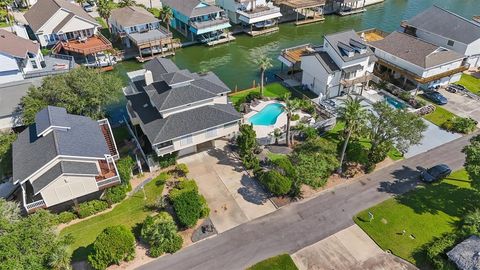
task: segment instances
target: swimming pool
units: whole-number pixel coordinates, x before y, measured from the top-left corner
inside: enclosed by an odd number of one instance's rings
[[[283,112],[283,107],[281,104],[277,103],[273,103],[266,106],[260,111],[248,119],[251,124],[256,125],[262,125],[267,126],[275,124],[279,115]]]
[[[402,102],[392,97],[386,96],[385,99],[385,101],[395,108],[398,109],[404,109],[406,107],[405,103]]]

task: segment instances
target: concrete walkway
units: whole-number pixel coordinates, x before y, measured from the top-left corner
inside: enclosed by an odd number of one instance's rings
[[[390,269],[404,270],[417,269],[416,267],[391,254],[382,251],[376,244],[358,225],[353,225],[323,240],[302,249],[292,255],[292,259],[300,270],[317,270],[324,269],[347,270],[361,269],[378,270],[392,270]]]

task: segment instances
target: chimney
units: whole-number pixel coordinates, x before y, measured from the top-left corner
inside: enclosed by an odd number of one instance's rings
[[[153,83],[153,76],[151,71],[150,70],[146,70],[144,74],[145,82],[147,86]]]

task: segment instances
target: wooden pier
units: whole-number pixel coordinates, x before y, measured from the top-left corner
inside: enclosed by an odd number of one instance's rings
[[[223,37],[217,40],[210,41],[206,43],[209,46],[213,46],[221,44],[231,42],[229,41],[234,41],[236,39],[230,32],[229,34],[228,32],[227,37]]]
[[[253,37],[261,35],[263,35],[279,31],[279,27],[277,26],[273,27],[267,28],[260,30],[256,30],[244,29],[244,32]]]

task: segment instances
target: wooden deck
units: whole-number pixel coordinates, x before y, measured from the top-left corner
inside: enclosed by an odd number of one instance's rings
[[[87,55],[96,53],[111,49],[112,49],[112,44],[106,38],[101,35],[96,35],[98,36],[93,36],[84,41],[72,40],[61,42],[61,47],[66,51],[71,52],[78,53],[82,55]]]
[[[231,42],[229,41],[234,41],[236,38],[232,35],[229,32],[229,36],[227,39],[226,37],[216,40],[205,43],[209,46],[213,46],[221,44]]]
[[[250,31],[249,29],[245,29],[244,32],[251,36],[256,37],[254,36],[264,35],[270,33],[276,32],[279,31],[279,27],[275,26],[276,27],[272,27],[260,30],[254,30]]]
[[[296,26],[304,25],[314,23],[321,22],[325,20],[324,16],[323,15],[321,16],[316,16],[312,18],[308,18],[306,19],[300,20],[296,22],[295,23]]]
[[[363,38],[366,42],[373,42],[381,40],[385,38],[390,33],[374,28],[370,29],[369,29],[357,32],[357,34]]]
[[[285,49],[283,50],[281,55],[291,62],[294,63],[300,62],[302,56],[313,52],[313,50],[310,44],[305,44],[307,45],[303,45],[291,48]]]

